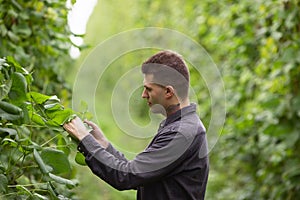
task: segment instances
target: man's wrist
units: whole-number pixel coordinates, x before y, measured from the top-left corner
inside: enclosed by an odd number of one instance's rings
[[[85,131],[78,134],[78,140],[80,141],[85,137],[90,134],[88,131]]]
[[[105,140],[103,146],[103,148],[107,149],[109,145],[109,141],[107,140]]]

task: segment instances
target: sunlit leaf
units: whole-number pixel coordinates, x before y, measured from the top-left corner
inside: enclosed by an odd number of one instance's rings
[[[45,125],[45,121],[39,114],[33,113],[31,117],[31,120],[35,123],[39,125],[44,126]]]
[[[52,125],[53,124],[56,124],[58,126],[62,125],[68,120],[71,115],[72,117],[73,111],[70,109],[64,109],[62,110],[46,110],[47,115],[48,115],[51,120]]]
[[[61,110],[62,108],[62,106],[58,103],[53,103],[49,104],[45,104],[44,107],[46,110]]]
[[[36,102],[38,104],[42,104],[47,101],[47,100],[51,98],[51,96],[46,95],[36,92],[31,92],[27,94],[35,101],[33,102]]]
[[[57,103],[55,102],[60,102],[60,99],[55,95],[51,96],[50,97],[46,102],[46,104]]]

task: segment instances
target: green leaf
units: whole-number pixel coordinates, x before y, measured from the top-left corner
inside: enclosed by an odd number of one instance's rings
[[[5,56],[4,58],[0,58],[0,66],[4,65],[6,62]]]
[[[53,170],[52,173],[57,174],[67,173],[71,171],[70,163],[69,162],[68,158],[64,152],[63,151],[51,148],[44,148],[41,153],[41,157],[44,163],[47,165],[51,166]]]
[[[40,114],[33,113],[32,112],[31,120],[35,123],[39,125],[44,126],[45,124],[45,120],[43,119],[44,118],[39,115]]]
[[[8,135],[12,136],[16,136],[17,135],[17,131],[15,129],[9,128],[1,128],[0,126],[0,137],[4,137]]]
[[[8,182],[7,178],[4,174],[0,174],[0,194],[5,193],[6,193],[7,189]]]
[[[46,123],[49,125],[59,126],[64,124],[69,118],[73,114],[73,110],[69,109],[66,109],[62,110],[53,110],[55,111],[50,110],[46,110],[46,112],[47,116],[51,119]]]
[[[17,185],[16,188],[18,190],[18,194],[21,195],[21,194],[25,194],[29,196],[32,196],[32,193],[25,187],[21,185]]]
[[[71,151],[70,149],[71,148],[67,146],[67,141],[66,143],[65,137],[62,136],[64,135],[59,135],[57,141],[57,149],[61,150],[67,155],[69,155]]]
[[[48,200],[48,198],[47,197],[37,193],[33,193],[33,197],[36,197],[36,199],[41,200]]]
[[[296,96],[292,99],[292,107],[293,109],[291,110],[294,110],[298,116],[299,118],[300,116],[300,95]]]
[[[38,104],[42,104],[47,101],[47,100],[51,98],[51,96],[46,95],[36,92],[31,92],[27,95],[29,95],[29,99],[30,97],[34,102]]]
[[[289,125],[283,124],[280,126],[277,124],[268,124],[267,126],[266,124],[266,127],[263,131],[264,134],[271,135],[277,137],[284,135],[288,133],[291,133],[293,129]]]
[[[296,176],[300,177],[300,166],[291,166],[289,170],[288,169],[285,173],[284,172],[282,176],[285,181],[286,179],[286,181],[291,179],[292,177],[296,177]]]
[[[60,102],[60,99],[55,95],[51,96],[50,97],[46,102],[46,104],[50,104]]]
[[[32,78],[30,73],[24,68],[11,56],[7,56],[6,58],[7,62],[8,63],[12,65],[13,67],[14,65],[15,71],[16,72],[20,73],[25,76],[27,77],[25,78],[30,80],[27,80],[27,82],[28,84],[32,82],[31,78],[32,80]]]
[[[17,26],[15,32],[19,34],[17,35],[20,35],[21,38],[28,38],[32,33],[31,29],[30,28],[27,24],[21,24]]]
[[[12,0],[12,4],[20,11],[22,11],[22,7],[19,3],[14,0]]]
[[[1,145],[3,146],[8,145],[12,147],[17,147],[18,145],[18,143],[14,140],[9,138],[5,138],[2,140],[2,144]]]
[[[6,97],[10,90],[12,84],[12,80],[5,80],[1,86],[0,84],[0,100],[1,100]]]
[[[77,115],[75,114],[73,114],[69,116],[67,120],[67,121],[64,122],[64,123],[72,121],[73,119],[77,117]]]
[[[47,188],[51,196],[51,199],[56,200],[60,200],[57,196],[56,191],[55,193],[55,188],[51,182],[49,181],[47,184]]]
[[[9,39],[10,37],[10,41],[11,40],[15,43],[19,42],[20,38],[12,32],[10,31],[8,31],[8,34],[7,32]]]
[[[78,165],[86,166],[87,165],[85,161],[85,158],[83,154],[79,152],[77,152],[75,158],[76,163],[80,164]]]
[[[46,165],[43,161],[40,155],[36,149],[34,149],[33,152],[34,157],[39,167],[43,174],[47,174],[52,170],[47,166]]]
[[[2,111],[10,114],[19,115],[22,113],[22,109],[17,106],[10,103],[4,101],[0,101],[0,108]]]
[[[51,173],[49,173],[49,177],[54,181],[61,184],[64,184],[72,188],[73,187],[74,187],[78,184],[68,179],[58,176],[55,175]]]
[[[0,118],[3,119],[11,121],[17,120],[21,118],[22,118],[22,114],[17,115],[8,113],[3,110],[0,108]]]
[[[8,31],[4,24],[1,24],[0,27],[1,36],[4,37],[5,37]]]
[[[62,108],[62,106],[58,103],[52,103],[50,104],[45,104],[44,107],[46,110],[50,110],[54,111],[57,110],[61,110]]]
[[[25,100],[26,100],[27,87],[27,83],[26,79],[23,74],[22,74],[18,72],[14,72],[11,77],[12,81],[12,85],[10,91],[8,95],[13,102],[21,102],[21,103]]]

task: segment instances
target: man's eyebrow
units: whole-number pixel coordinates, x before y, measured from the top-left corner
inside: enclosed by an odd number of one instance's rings
[[[144,85],[144,88],[149,89],[150,89],[152,88],[146,85]]]

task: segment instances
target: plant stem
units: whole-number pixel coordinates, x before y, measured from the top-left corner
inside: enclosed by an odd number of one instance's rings
[[[41,147],[45,146],[47,144],[57,137],[59,135],[57,135],[51,138],[47,141],[41,145]]]
[[[14,188],[18,186],[29,187],[38,185],[42,185],[47,184],[47,182],[44,182],[40,183],[35,183],[29,184],[19,185],[21,184],[13,185],[9,185],[6,187],[13,188]]]

